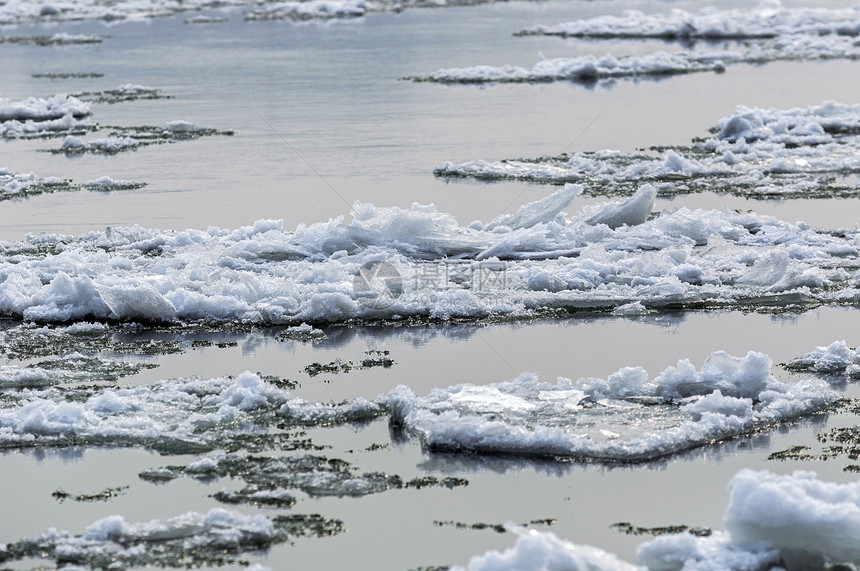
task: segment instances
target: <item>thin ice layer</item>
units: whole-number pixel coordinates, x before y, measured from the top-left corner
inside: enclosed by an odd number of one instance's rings
[[[446,162],[433,171],[439,177],[468,177],[483,180],[507,179],[556,184],[576,182],[585,186],[586,192],[597,194],[626,194],[647,181],[656,185],[661,196],[704,191],[729,193],[754,198],[855,196],[858,192],[857,185],[849,179],[860,171],[860,105],[848,105],[830,101],[819,105],[781,110],[739,106],[733,114],[719,120],[710,137],[694,142],[691,146],[666,148],[659,153],[626,153],[608,150],[550,157],[496,161],[481,160],[458,164]]]
[[[784,8],[778,0],[767,0],[752,9],[723,9],[707,7],[694,14],[680,9],[673,9],[668,13],[646,14],[637,10],[625,10],[621,16],[607,15],[553,25],[535,25],[520,30],[516,35],[549,35],[567,37],[598,38],[650,38],[687,40],[760,39],[793,34],[858,36],[860,32],[860,6],[841,9],[807,8]]]
[[[623,462],[650,460],[755,430],[821,409],[837,397],[822,380],[806,379],[793,384],[778,381],[770,374],[771,360],[764,354],[752,352],[740,359],[719,351],[710,355],[700,371],[685,359],[651,380],[640,367],[623,368],[606,379],[560,379],[555,383],[541,383],[535,374],[523,374],[514,381],[480,386],[467,384],[435,390],[425,397],[418,397],[407,386],[400,386],[379,401],[390,410],[393,422],[416,434],[427,449],[532,456],[555,456]]]
[[[562,211],[571,191],[538,202],[542,212],[526,204],[523,216],[461,226],[454,217],[422,204],[403,209],[356,203],[350,224],[339,218],[286,232],[280,221],[266,220],[231,231],[214,228],[176,232],[137,227],[108,229],[75,237],[44,234],[19,242],[0,242],[0,314],[40,322],[112,319],[127,321],[190,321],[292,324],[406,317],[452,318],[528,317],[554,310],[607,310],[639,302],[646,309],[667,307],[808,306],[816,304],[854,304],[858,302],[858,231],[833,234],[755,214],[680,208],[649,216],[655,190],[646,185],[629,201],[589,205],[571,216]]]

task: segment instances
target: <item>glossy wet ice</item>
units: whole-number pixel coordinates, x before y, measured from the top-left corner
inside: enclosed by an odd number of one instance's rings
[[[721,75],[706,74],[588,89],[570,84],[464,87],[414,84],[398,78],[476,63],[532,65],[539,50],[549,57],[607,51],[643,53],[668,47],[657,41],[581,42],[510,35],[523,26],[572,20],[626,7],[625,3],[515,2],[476,7],[415,10],[326,23],[244,22],[236,11],[210,13],[229,18],[225,24],[185,25],[183,16],[139,22],[22,26],[3,31],[7,35],[47,35],[56,31],[109,36],[102,44],[55,47],[0,45],[4,97],[19,99],[34,95],[113,89],[128,82],[149,86],[175,98],[94,105],[93,120],[104,125],[140,126],[183,120],[236,134],[153,146],[114,156],[65,157],[39,151],[59,146],[59,140],[2,141],[0,167],[87,182],[104,176],[148,183],[143,189],[105,193],[81,190],[1,203],[0,238],[12,241],[42,231],[76,234],[122,224],[171,229],[244,226],[260,218],[283,218],[286,229],[348,213],[354,199],[383,206],[433,202],[465,225],[475,219],[487,220],[550,193],[548,187],[515,183],[446,182],[431,175],[441,162],[535,156],[610,148],[628,151],[655,144],[687,144],[740,105],[783,108],[814,105],[830,99],[856,105],[856,62],[793,62],[734,66]],[[317,513],[344,521],[347,532],[329,538],[304,538],[244,558],[270,567],[411,569],[421,566],[463,564],[475,554],[513,544],[512,536],[433,523],[494,524],[555,519],[549,529],[569,541],[598,546],[631,561],[642,538],[622,535],[608,527],[624,520],[638,526],[695,525],[722,529],[728,480],[743,466],[782,472],[814,468],[825,481],[852,481],[845,458],[825,462],[767,461],[769,453],[800,444],[817,446],[815,435],[832,426],[854,425],[845,412],[703,449],[651,465],[624,467],[425,453],[414,438],[401,442],[383,417],[364,426],[307,429],[315,443],[333,447],[320,453],[354,463],[363,471],[384,471],[408,479],[425,476],[466,478],[469,486],[393,490],[357,498],[312,498],[298,491],[293,513]],[[684,357],[698,366],[715,349],[739,356],[756,349],[780,364],[840,338],[855,346],[856,309],[818,308],[799,315],[732,311],[670,313],[623,319],[601,315],[556,321],[327,328],[323,341],[278,340],[274,331],[206,333],[175,338],[189,344],[183,352],[142,358],[157,366],[119,381],[126,386],[182,377],[212,378],[257,371],[299,381],[293,395],[321,402],[374,397],[404,383],[420,395],[459,383],[490,384],[533,370],[543,379],[605,377],[624,366],[642,366],[653,376]],[[158,486],[138,478],[138,472],[168,464],[188,464],[200,456],[161,456],[134,448],[7,451],[0,459],[8,491],[0,495],[0,544],[56,527],[78,533],[101,517],[120,513],[129,521],[168,519],[189,510],[205,512],[219,504],[208,495],[245,484],[227,479],[204,484],[186,476]],[[657,208],[692,207],[749,209],[822,228],[855,227],[858,213],[854,199],[762,201],[701,194],[657,201]],[[370,350],[389,351],[394,365],[310,376],[307,365],[361,360]],[[90,493],[129,485],[111,501],[57,502],[51,492]],[[105,77],[54,80],[31,77],[46,72],[98,72]],[[237,506],[243,513],[273,515],[274,510]],[[661,12],[667,6],[655,1],[642,8]],[[5,359],[5,364],[28,364],[39,359]],[[122,338],[162,338],[144,331]],[[705,4],[691,2],[678,6],[694,10]]]

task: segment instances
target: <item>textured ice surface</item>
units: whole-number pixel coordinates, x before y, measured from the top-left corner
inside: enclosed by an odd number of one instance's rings
[[[62,94],[47,98],[30,97],[23,100],[12,100],[0,97],[0,138],[57,136],[69,133],[83,133],[90,129],[91,104],[72,96]]]
[[[94,320],[242,322],[257,324],[340,322],[362,319],[534,316],[553,310],[607,310],[637,302],[647,309],[666,307],[801,307],[819,304],[854,304],[858,302],[857,232],[827,233],[751,213],[680,209],[664,211],[635,225],[649,209],[654,190],[646,185],[630,202],[591,205],[572,215],[562,212],[569,190],[561,189],[561,198],[542,199],[543,214],[526,204],[517,220],[532,226],[511,228],[507,217],[463,227],[453,217],[429,206],[383,208],[356,202],[350,224],[339,218],[285,232],[280,221],[266,220],[231,231],[212,227],[206,230],[164,231],[138,227],[112,228],[78,237],[42,234],[20,242],[0,242],[0,314],[38,322]]]
[[[705,8],[695,14],[675,8],[666,14],[646,14],[636,10],[625,10],[621,16],[609,15],[552,25],[537,25],[522,29],[517,35],[554,35],[566,37],[607,38],[652,38],[685,40],[758,39],[793,34],[858,36],[860,32],[860,7],[841,9],[807,8],[784,8],[778,0],[767,0],[754,8],[728,10],[711,7]]]
[[[651,380],[641,367],[626,367],[604,379],[587,378],[574,381],[560,377],[555,383],[541,383],[535,374],[525,374],[512,381],[481,386],[466,384],[435,390],[425,397],[418,397],[407,386],[399,386],[380,401],[388,407],[393,421],[417,435],[424,446],[432,450],[539,456],[556,456],[613,461],[640,461],[649,460],[755,430],[821,409],[837,397],[824,381],[809,379],[787,384],[770,376],[771,360],[764,354],[752,352],[741,358],[716,351],[699,371],[686,359]]]
[[[847,178],[860,172],[860,106],[826,102],[820,105],[786,110],[738,107],[733,115],[720,119],[711,136],[686,147],[666,148],[659,152],[625,153],[607,150],[533,159],[516,159],[490,162],[481,160],[459,164],[445,162],[433,172],[440,177],[468,177],[486,180],[510,179],[557,184],[575,182],[584,185],[586,192],[597,194],[625,194],[646,181],[656,185],[661,195],[708,191],[729,193],[753,198],[857,196],[858,186]]]

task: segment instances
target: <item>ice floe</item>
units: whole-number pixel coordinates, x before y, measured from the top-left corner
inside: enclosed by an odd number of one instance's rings
[[[343,524],[336,520],[328,520],[317,515],[277,516],[271,519],[261,515],[247,515],[221,508],[214,508],[205,513],[189,512],[170,519],[136,523],[127,521],[121,515],[112,515],[93,522],[79,535],[52,528],[39,535],[6,545],[0,552],[0,563],[30,558],[39,558],[53,561],[64,569],[103,568],[119,568],[159,566],[181,567],[185,566],[204,567],[238,564],[240,555],[261,550],[296,537],[333,535],[343,530]]]
[[[46,98],[34,97],[16,101],[0,97],[0,138],[56,136],[69,133],[84,133],[92,128],[89,118],[92,112],[91,104],[73,96],[62,94]]]
[[[457,6],[485,3],[489,0],[298,0],[294,1],[258,0],[219,0],[215,3],[210,0],[154,0],[150,2],[141,2],[134,0],[117,0],[106,4],[99,0],[47,0],[40,2],[30,2],[26,0],[8,0],[0,5],[0,25],[39,22],[69,21],[98,19],[110,22],[122,20],[138,20],[148,18],[165,17],[212,8],[246,8],[244,15],[245,20],[327,20],[337,18],[353,18],[376,12],[398,12],[407,8]],[[225,21],[221,18],[203,15],[186,19],[191,23],[203,22],[210,23]]]
[[[590,55],[568,58],[541,59],[531,68],[507,65],[500,67],[485,65],[461,68],[445,68],[425,76],[412,76],[405,78],[413,81],[456,84],[509,83],[538,83],[558,81],[568,81],[590,83],[608,79],[625,78],[658,77],[709,71],[723,71],[728,61],[741,59],[741,55],[728,52],[700,53],[688,52],[670,53],[662,51],[642,56],[616,56],[612,54],[601,56]]]
[[[117,103],[137,100],[142,99],[148,100],[173,98],[171,96],[162,94],[160,89],[142,85],[128,83],[117,87],[118,88],[101,91],[75,93],[74,96],[82,100],[97,103]]]
[[[113,155],[118,153],[137,149],[150,145],[165,144],[197,139],[202,137],[215,136],[232,136],[234,132],[201,127],[187,120],[170,121],[164,126],[106,127],[110,132],[109,136],[90,140],[85,140],[77,136],[67,135],[59,148],[51,149],[52,153],[58,154],[75,155],[91,153]]]
[[[753,198],[857,196],[859,186],[850,178],[860,172],[860,105],[847,105],[831,101],[803,108],[782,109],[738,107],[733,115],[719,119],[711,136],[685,147],[665,148],[658,153],[642,151],[631,153],[607,150],[549,157],[495,161],[478,160],[459,164],[445,162],[433,171],[439,177],[468,177],[483,180],[508,179],[557,184],[575,182],[585,186],[585,192],[596,194],[627,194],[644,182],[655,184],[660,195],[707,191],[731,193]]]
[[[42,368],[17,370],[7,366],[0,371],[0,381],[19,392],[10,393],[13,399],[0,405],[0,447],[65,446],[73,443],[109,446],[127,446],[140,445],[167,452],[198,451],[227,445],[231,438],[266,435],[272,423],[327,424],[372,418],[385,413],[379,405],[361,400],[339,406],[305,402],[290,397],[289,393],[251,373],[245,373],[235,378],[170,380],[147,386],[95,389],[90,388],[55,390],[41,387],[52,379],[51,372]]]
[[[773,425],[797,416],[815,412],[836,399],[836,393],[823,381],[809,378],[793,383],[778,382],[770,373],[771,361],[765,354],[751,352],[742,358],[719,352],[711,354],[700,371],[685,359],[651,380],[641,367],[622,368],[607,379],[586,378],[575,381],[561,378],[554,383],[541,383],[535,374],[524,374],[512,381],[480,386],[467,384],[434,390],[425,397],[416,396],[407,386],[400,386],[379,401],[389,409],[393,422],[416,434],[426,448],[442,451],[464,451],[495,454],[560,457],[623,462],[650,460]]]
[[[524,214],[461,227],[453,217],[429,206],[383,208],[356,202],[350,224],[339,218],[286,232],[280,221],[266,220],[231,231],[213,227],[206,230],[166,231],[143,228],[110,228],[78,237],[44,234],[19,242],[0,242],[0,314],[37,322],[100,320],[274,324],[322,323],[414,317],[433,318],[507,316],[524,318],[558,310],[609,310],[637,302],[647,309],[671,307],[807,307],[820,304],[854,304],[858,302],[857,231],[829,233],[751,213],[679,209],[648,216],[654,189],[646,185],[630,201],[589,205],[571,216],[563,212],[572,190],[565,187],[549,198],[523,207]]]
[[[81,185],[70,180],[53,177],[40,178],[34,173],[16,173],[7,168],[0,168],[0,201],[37,195],[45,193],[78,191],[82,189],[105,192],[112,191],[138,189],[144,187],[146,183],[122,180],[114,180],[107,176],[87,182]]]
[[[52,46],[58,46],[102,43],[106,37],[98,35],[70,34],[66,33],[57,33],[50,36],[0,36],[0,44],[7,43],[29,45]]]
[[[516,35],[550,35],[566,37],[599,38],[654,38],[672,40],[762,39],[791,34],[859,36],[860,32],[860,7],[837,9],[813,8],[785,8],[777,0],[768,0],[751,9],[721,9],[714,7],[705,8],[695,14],[675,8],[667,14],[646,14],[637,10],[625,10],[621,16],[608,15],[549,26],[545,25],[530,26],[519,31]]]
[[[811,352],[788,363],[787,367],[791,369],[822,374],[834,374],[852,377],[860,376],[860,354],[854,349],[849,348],[845,340],[838,340],[826,347],[818,347]]]
[[[530,69],[514,66],[495,67],[486,65],[463,68],[441,69],[430,75],[414,76],[407,79],[443,83],[525,83],[555,81],[569,81],[589,83],[618,78],[638,78],[657,77],[707,71],[723,71],[727,65],[743,63],[762,63],[785,60],[856,59],[860,56],[860,8],[833,10],[818,8],[785,9],[777,2],[764,2],[756,8],[727,10],[708,8],[695,15],[676,9],[667,14],[646,14],[633,10],[627,11],[621,16],[605,16],[551,26],[538,25],[520,30],[516,35],[547,35],[592,38],[656,38],[684,40],[689,43],[698,39],[745,39],[746,43],[735,48],[690,50],[677,52],[661,51],[644,55],[620,55],[609,53],[602,56],[589,55],[570,58],[541,59]]]

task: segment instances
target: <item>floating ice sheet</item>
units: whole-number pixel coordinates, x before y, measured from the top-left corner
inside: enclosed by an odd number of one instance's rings
[[[761,39],[793,34],[858,36],[860,32],[860,6],[842,9],[808,8],[784,8],[778,0],[768,0],[751,9],[723,9],[708,7],[695,14],[675,8],[667,14],[646,14],[636,10],[625,10],[621,16],[609,15],[552,25],[535,25],[520,30],[516,35],[549,35],[567,37],[598,38],[654,38],[670,40],[686,40]]]
[[[728,193],[754,198],[821,197],[856,196],[860,190],[850,178],[860,171],[860,106],[826,102],[820,105],[785,110],[739,107],[733,115],[720,119],[711,136],[686,147],[667,147],[658,152],[625,153],[608,150],[532,159],[517,159],[492,162],[481,160],[458,164],[445,162],[433,172],[439,177],[468,177],[483,180],[507,179],[556,184],[574,182],[584,185],[587,192],[597,194],[627,194],[644,182],[654,183],[662,196],[707,191]]]
[[[787,384],[770,376],[771,362],[767,355],[751,352],[743,359],[718,352],[711,354],[700,371],[685,359],[651,380],[643,369],[636,367],[623,368],[606,379],[560,379],[555,383],[541,383],[535,374],[525,374],[510,382],[479,386],[466,384],[432,391],[427,397],[418,397],[407,386],[400,386],[379,401],[389,409],[393,422],[416,434],[427,449],[530,456],[566,457],[617,462],[647,461],[766,427],[794,417],[818,411],[836,399],[836,394],[824,381],[809,379]]]
[[[339,218],[285,232],[280,221],[266,220],[231,231],[212,227],[206,230],[166,231],[139,227],[111,228],[77,237],[43,234],[18,242],[0,242],[0,315],[40,322],[99,320],[268,324],[333,323],[410,317],[435,319],[505,317],[528,318],[553,312],[602,311],[639,303],[644,309],[741,307],[800,308],[824,304],[856,304],[860,299],[858,287],[858,231],[830,233],[756,214],[680,208],[649,215],[655,189],[646,185],[628,201],[589,205],[573,215],[562,212],[571,189],[524,207],[522,216],[462,227],[453,217],[430,206],[383,208],[356,202],[350,224]]]

